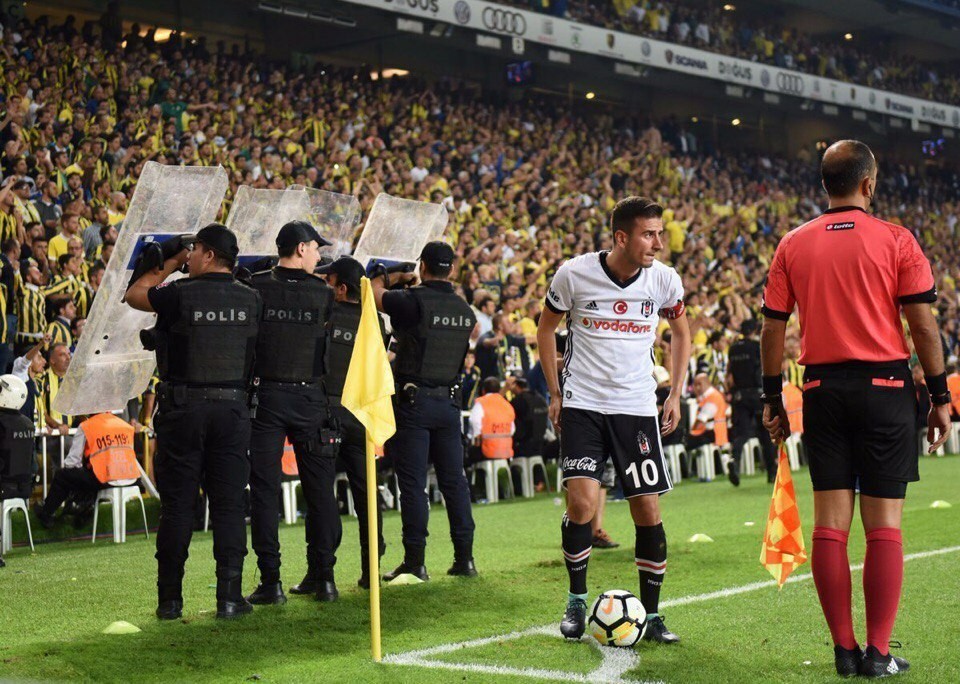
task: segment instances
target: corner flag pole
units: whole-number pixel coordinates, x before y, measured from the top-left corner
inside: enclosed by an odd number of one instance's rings
[[[378,662],[382,661],[381,644],[379,550],[377,484],[375,447],[369,431],[365,430],[366,455],[365,459],[367,490],[368,566],[368,575],[370,579],[370,605],[371,645],[373,661]]]

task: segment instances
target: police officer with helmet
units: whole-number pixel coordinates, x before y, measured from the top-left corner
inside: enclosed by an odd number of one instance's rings
[[[308,509],[316,486],[312,473],[318,462],[332,461],[336,455],[336,431],[330,424],[330,412],[321,381],[324,374],[325,337],[334,292],[313,273],[320,259],[319,247],[330,244],[306,221],[291,221],[282,227],[276,238],[279,262],[273,269],[254,274],[249,282],[263,298],[263,314],[257,344],[257,356],[255,368],[257,405],[250,445],[251,534],[261,576],[259,585],[247,599],[253,604],[281,604],[286,602],[280,578],[280,549],[278,533],[282,470],[281,463],[285,437],[293,445]],[[308,543],[321,522],[308,512],[306,527]]]
[[[26,400],[28,392],[24,382],[13,374],[0,375],[0,500],[16,498],[29,500],[32,489],[34,458],[34,427],[31,420],[19,412]],[[0,567],[5,567],[5,562],[0,554]]]
[[[762,390],[762,377],[758,322],[754,319],[747,319],[741,324],[742,337],[732,344],[728,352],[729,363],[727,381],[727,386],[732,395],[732,424],[731,428],[732,448],[732,459],[729,464],[728,476],[733,486],[739,486],[739,465],[743,447],[748,440],[755,437],[759,439],[768,481],[773,482],[776,476],[775,448],[762,423],[763,405],[761,400]]]
[[[159,379],[158,412],[153,423],[158,437],[154,476],[161,499],[161,516],[157,535],[158,589],[157,617],[168,621],[182,616],[182,579],[192,533],[195,505],[201,485],[209,498],[217,582],[217,618],[232,619],[253,610],[241,593],[243,561],[246,554],[245,491],[249,476],[250,415],[248,401],[262,302],[257,291],[235,280],[233,271],[239,252],[236,236],[221,224],[210,224],[192,236],[178,236],[146,247],[140,255],[124,300],[133,308],[158,314],[156,327],[140,334],[146,348],[156,350]],[[167,278],[187,263],[189,277],[166,283]]]
[[[339,596],[334,577],[337,550],[342,539],[342,528],[334,486],[338,469],[346,471],[358,518],[362,569],[358,586],[369,589],[367,511],[366,504],[365,429],[355,416],[341,405],[341,397],[361,316],[360,285],[364,270],[359,262],[348,256],[344,256],[316,270],[326,277],[335,297],[328,327],[326,355],[326,372],[323,383],[333,416],[340,431],[341,442],[338,458],[311,459],[300,467],[300,475],[307,506],[307,573],[299,585],[290,588],[292,594],[314,593],[319,601],[335,601]],[[383,554],[382,522],[378,511],[378,527],[379,555]]]
[[[398,291],[387,291],[391,285],[410,285],[415,278],[413,274],[384,274],[371,280],[378,309],[389,315],[397,347],[394,371],[397,392],[395,399],[397,432],[386,444],[387,454],[394,461],[402,502],[404,560],[395,570],[383,576],[388,581],[409,572],[423,580],[429,579],[424,563],[428,517],[428,502],[425,490],[429,463],[433,463],[445,502],[454,549],[454,562],[447,574],[470,577],[477,575],[472,552],[475,525],[472,517],[469,486],[465,475],[458,379],[476,320],[471,308],[454,290],[448,279],[453,267],[454,251],[447,243],[437,241],[426,244],[420,256],[419,274],[422,285]]]

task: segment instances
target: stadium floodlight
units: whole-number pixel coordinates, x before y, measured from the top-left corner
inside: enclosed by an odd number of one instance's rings
[[[334,19],[333,15],[324,12],[318,11],[309,11],[309,19],[313,21],[323,22],[328,23],[332,23]]]
[[[286,5],[283,8],[283,14],[297,18],[307,18],[309,14],[307,10],[299,7]]]
[[[729,4],[724,4],[722,9],[725,11],[734,11],[736,10],[736,6],[728,3]]]
[[[351,28],[355,28],[357,24],[356,20],[350,17],[335,16],[333,19],[333,23],[337,25],[346,27]]]
[[[592,92],[587,92],[585,96],[587,100],[591,100],[595,98],[595,93],[591,91]]]
[[[258,9],[262,11],[276,13],[283,13],[283,8],[281,4],[277,2],[265,2],[261,1],[258,6]]]
[[[848,41],[852,40],[853,38],[853,34],[849,32],[848,32],[844,34],[844,39]]]
[[[741,120],[739,118],[736,118],[732,119],[731,124],[735,127],[740,125],[741,124]]]

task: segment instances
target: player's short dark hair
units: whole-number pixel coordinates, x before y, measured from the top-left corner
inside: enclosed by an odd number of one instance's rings
[[[854,193],[864,178],[869,177],[876,167],[875,158],[870,148],[865,144],[856,140],[839,140],[840,149],[829,155],[824,155],[821,165],[821,175],[824,188],[830,197],[845,197]]]
[[[663,207],[653,199],[636,196],[632,196],[620,200],[615,206],[611,215],[611,228],[614,232],[618,231],[629,232],[637,219],[646,219],[661,218],[663,213]]]

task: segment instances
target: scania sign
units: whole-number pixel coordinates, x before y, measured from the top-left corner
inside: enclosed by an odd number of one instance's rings
[[[910,105],[887,97],[885,100],[887,110],[893,112],[900,114],[906,114],[912,116],[915,114],[914,107]]]
[[[803,77],[798,74],[793,74],[785,72],[778,72],[775,80],[777,89],[781,92],[791,95],[798,96],[802,96],[804,92],[804,82]]]
[[[665,50],[665,58],[668,64],[675,64],[678,66],[688,67],[704,71],[708,71],[708,65],[706,61],[702,59],[697,59],[681,53],[675,53],[670,49]]]
[[[482,20],[483,24],[487,29],[516,36],[523,36],[527,28],[526,20],[523,14],[516,12],[490,7],[486,7],[482,13]]]

